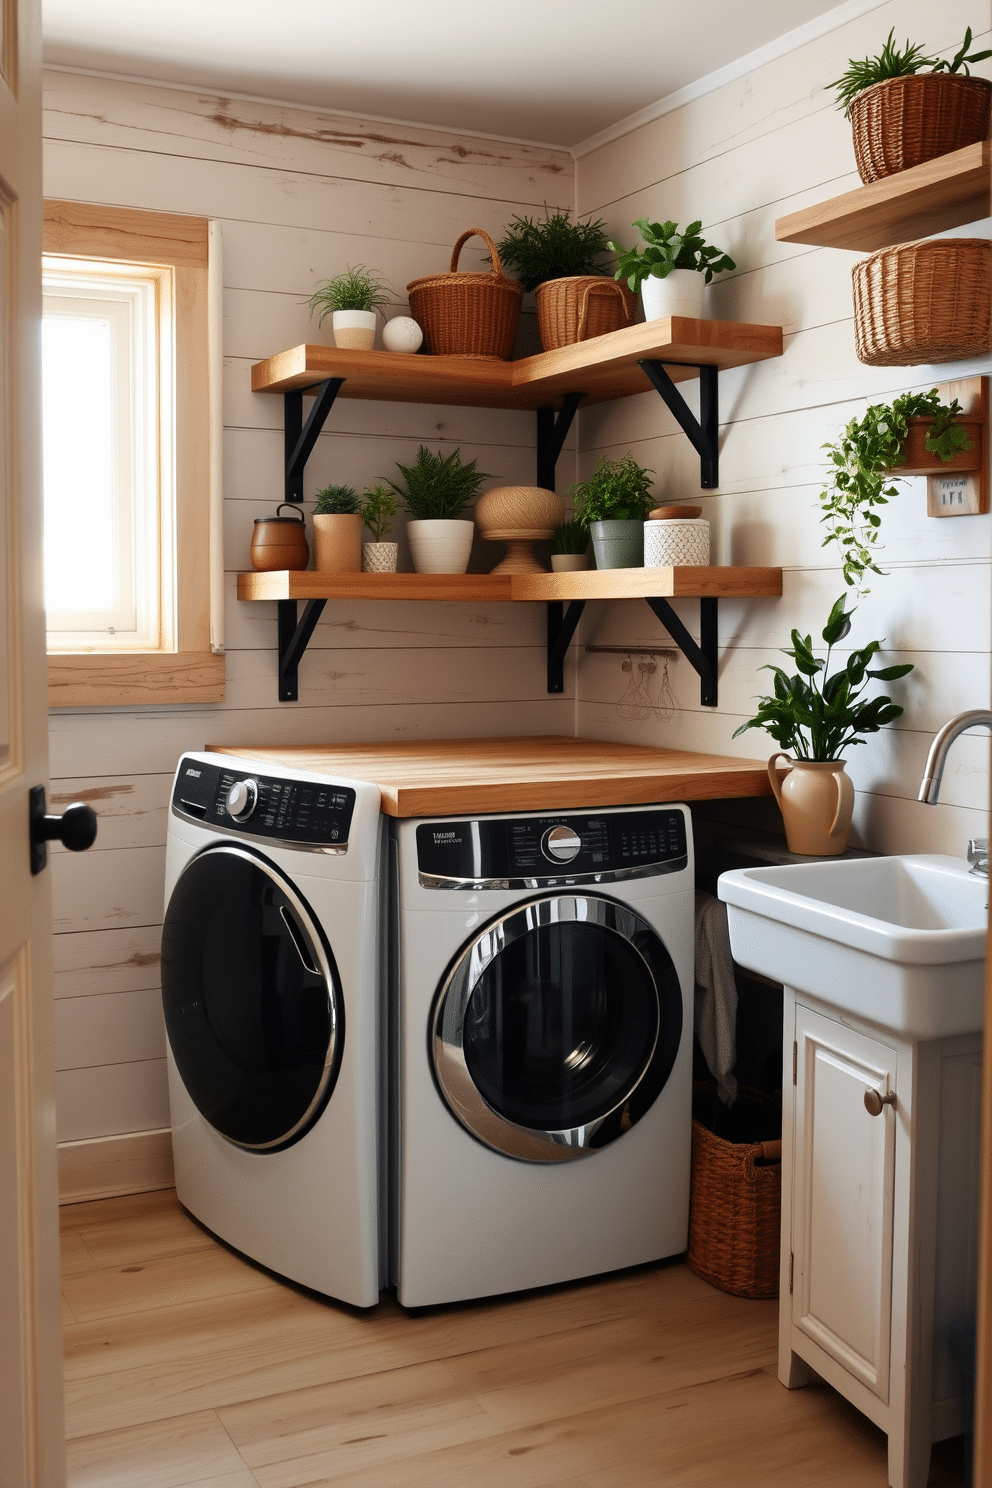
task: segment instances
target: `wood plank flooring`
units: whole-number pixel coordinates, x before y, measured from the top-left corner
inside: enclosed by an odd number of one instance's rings
[[[389,1297],[367,1313],[325,1301],[280,1282],[215,1241],[185,1214],[171,1190],[65,1207],[62,1211],[69,1488],[304,1488],[361,1483],[363,1488],[709,1488],[886,1488],[886,1438],[825,1385],[789,1392],[775,1378],[776,1304],[728,1298],[676,1261],[540,1292],[407,1314]],[[937,1449],[930,1484],[953,1488],[963,1484],[958,1441]]]

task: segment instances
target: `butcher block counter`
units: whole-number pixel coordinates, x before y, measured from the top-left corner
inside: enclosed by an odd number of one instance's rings
[[[563,736],[541,736],[298,746],[207,746],[213,751],[271,766],[360,779],[377,784],[382,794],[382,812],[395,818],[522,811],[552,811],[580,808],[770,795],[766,762]]]

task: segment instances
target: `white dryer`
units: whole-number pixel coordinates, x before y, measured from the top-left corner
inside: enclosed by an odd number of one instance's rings
[[[656,1260],[686,1249],[690,1152],[694,894],[691,821],[684,805],[659,805],[590,811],[400,821],[393,824],[394,952],[392,973],[391,1274],[401,1304],[421,1306],[535,1287]]]
[[[280,768],[278,775],[263,773],[247,759],[189,752],[178,762],[169,815],[162,975],[176,1186],[180,1202],[215,1234],[246,1255],[293,1281],[360,1307],[377,1303],[385,1271],[381,1242],[380,997],[384,962],[383,835],[377,786]]]

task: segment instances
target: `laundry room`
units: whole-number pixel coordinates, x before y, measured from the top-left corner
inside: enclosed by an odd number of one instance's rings
[[[97,839],[86,853],[49,845],[54,932],[56,1133],[63,1244],[68,1480],[75,1488],[479,1483],[521,1488],[712,1484],[918,1488],[964,1484],[968,1422],[956,1403],[925,1433],[888,1414],[888,1381],[845,1387],[799,1352],[783,1389],[776,1297],[732,1295],[685,1266],[692,1082],[733,1073],[782,1105],[783,974],[742,975],[732,1053],[719,1070],[691,1040],[696,890],[715,896],[720,872],[794,863],[765,765],[780,737],[748,725],[796,636],[818,638],[842,590],[853,620],[843,655],[876,639],[897,714],[849,750],[850,862],[906,854],[956,858],[989,835],[989,724],[953,740],[935,805],[919,798],[933,739],[950,718],[992,707],[992,538],[987,511],[953,522],[928,518],[928,481],[912,476],[887,503],[872,572],[851,588],[823,523],[824,451],[869,404],[989,377],[989,353],[873,366],[856,355],[851,273],[863,252],[776,237],[776,223],[860,186],[849,125],[830,86],[890,33],[951,59],[970,26],[975,52],[992,46],[988,2],[765,0],[719,53],[697,44],[688,72],[631,106],[560,84],[571,54],[540,21],[547,89],[486,88],[418,17],[418,48],[440,52],[433,88],[415,65],[347,70],[322,104],[298,71],[279,81],[258,59],[239,84],[142,33],[74,31],[69,0],[46,6],[42,153],[46,259],[175,265],[183,326],[175,345],[179,564],[170,656],[49,644],[49,811],[82,801],[97,813]],[[472,228],[500,244],[512,222],[555,214],[601,223],[607,239],[628,249],[645,219],[700,224],[733,263],[707,287],[707,318],[773,338],[723,361],[711,475],[674,402],[646,379],[574,404],[550,437],[538,400],[432,389],[429,354],[384,394],[327,387],[331,324],[310,308],[317,286],[360,265],[385,286],[378,324],[411,314],[410,281],[450,271],[454,246]],[[652,507],[693,502],[707,523],[714,590],[605,587],[578,604],[524,572],[488,598],[505,540],[476,532],[466,575],[377,597],[357,581],[323,600],[315,572],[253,571],[253,536],[286,500],[298,503],[312,552],[318,491],[392,489],[426,449],[485,473],[481,489],[552,487],[572,516],[574,486],[629,455],[648,473]],[[637,1097],[618,1060],[570,1111],[542,1106],[540,1059],[510,1080],[508,1050],[529,1047],[550,976],[578,987],[568,1075],[580,1080],[603,1028],[643,1083]],[[262,920],[287,988],[279,1037],[306,1045],[305,1060],[258,1072],[272,1028],[195,1002],[203,965],[249,982],[250,945]],[[612,77],[644,43],[634,24],[581,6],[557,22],[596,33],[599,66]],[[981,1023],[951,1031],[972,1118],[980,1100]],[[507,26],[521,55],[534,45],[514,6],[467,23],[473,53]],[[668,4],[636,7],[656,55],[672,48],[688,19]],[[713,387],[681,353],[670,366],[697,434]],[[489,963],[501,956],[520,987],[514,1027],[499,1025]],[[524,295],[513,365],[541,351],[538,310]],[[400,578],[417,579],[403,502],[390,518]],[[605,963],[624,995],[604,1012],[589,969]],[[489,274],[489,247],[477,236],[461,246],[461,270]],[[735,7],[713,0],[703,6],[711,44]],[[986,208],[952,229],[975,242],[990,237]],[[449,1181],[466,1150],[481,1155],[462,1188]],[[660,1010],[644,1011],[641,968]],[[389,1012],[368,1012],[388,983]]]

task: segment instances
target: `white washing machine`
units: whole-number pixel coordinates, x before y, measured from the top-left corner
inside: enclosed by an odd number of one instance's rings
[[[690,1148],[694,890],[691,820],[682,804],[570,812],[400,821],[393,824],[394,951],[391,975],[391,1274],[401,1304],[421,1306],[535,1287],[643,1263],[681,1252],[687,1244]]]
[[[248,759],[188,752],[177,766],[169,817],[162,979],[177,1195],[186,1208],[221,1239],[286,1278],[359,1307],[375,1305],[385,1280],[382,1212],[380,988],[384,977],[384,834],[377,786],[280,768],[278,775],[260,771]]]

